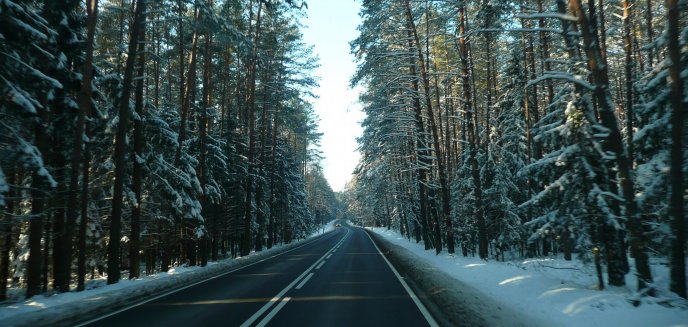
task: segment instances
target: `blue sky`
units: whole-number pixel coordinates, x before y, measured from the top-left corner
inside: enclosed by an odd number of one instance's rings
[[[315,111],[320,118],[320,131],[324,133],[321,143],[321,148],[325,157],[323,164],[324,174],[334,191],[342,191],[360,157],[357,151],[356,137],[360,136],[362,130],[359,123],[364,117],[357,102],[359,90],[349,90],[349,80],[355,70],[355,63],[348,43],[358,36],[357,27],[360,22],[359,13],[360,3],[353,0],[309,0],[308,5],[308,18],[302,21],[306,27],[303,31],[305,43],[313,45],[315,53],[319,56],[321,67],[315,72],[320,78],[320,87],[314,92],[320,97],[314,100]]]

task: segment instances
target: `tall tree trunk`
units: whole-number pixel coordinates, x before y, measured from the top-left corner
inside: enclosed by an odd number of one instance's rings
[[[428,161],[427,146],[425,140],[425,127],[424,127],[422,110],[419,97],[420,91],[419,92],[418,78],[416,68],[416,62],[410,55],[409,64],[410,74],[412,79],[413,103],[415,121],[416,133],[415,137],[416,141],[416,154],[415,152],[417,175],[417,182],[419,190],[419,202],[421,222],[421,232],[424,244],[425,250],[429,250],[432,246],[428,232],[428,219],[429,209],[428,211],[427,169],[431,166]],[[409,51],[413,51],[412,33],[410,29],[407,31]]]
[[[183,23],[184,19],[184,15],[186,11],[186,4],[184,0],[178,0],[177,4],[179,13],[178,30],[178,37],[179,45],[178,43],[179,71],[179,93],[178,97],[179,105],[179,113],[181,117],[183,113],[185,93],[184,72],[185,67],[184,64],[185,59],[184,46],[184,25]],[[168,74],[170,71],[168,68]],[[170,60],[168,60],[169,65]]]
[[[540,30],[539,36],[542,44],[542,60],[543,64],[542,69],[547,72],[551,71],[550,55],[549,50],[549,41],[547,35],[545,31],[545,22],[544,17],[540,17],[538,21],[538,27]],[[554,94],[553,85],[551,80],[546,80],[547,96],[547,105],[551,104],[554,98]],[[538,13],[543,13],[543,7],[542,0],[537,0],[538,9]]]
[[[607,65],[607,45],[606,38],[607,40],[606,27],[606,22],[604,10],[604,0],[598,0],[599,4],[599,9],[598,13],[599,19],[599,29],[596,28],[594,33],[599,36],[599,45],[601,58],[604,65]],[[597,16],[595,16],[595,4],[594,0],[588,0],[588,4],[591,20],[593,16],[597,21]]]
[[[53,237],[52,246],[53,289],[59,292],[69,292],[69,282],[71,263],[66,260],[67,243],[71,246],[71,242],[67,242],[66,235],[68,229],[72,229],[73,225],[67,225],[65,219],[65,209],[63,204],[66,200],[64,196],[65,190],[62,183],[66,181],[64,172],[66,169],[65,146],[64,141],[59,133],[55,129],[51,143],[51,149],[46,152],[51,152],[51,161],[55,169],[54,177],[59,182],[56,190],[48,203],[50,207],[56,208],[53,213],[52,218]],[[45,252],[47,257],[49,246],[49,240],[45,241]],[[48,262],[46,257],[44,269],[48,270]],[[44,272],[43,277],[47,280],[48,274]],[[50,237],[49,231],[46,231],[46,238]],[[48,226],[51,218],[48,215]],[[58,119],[57,115],[54,115],[56,121]],[[42,284],[47,285],[47,281]],[[59,99],[63,97],[56,97]]]
[[[197,50],[198,32],[198,28],[194,27],[191,52],[189,58],[189,65],[185,87],[182,93],[182,97],[180,117],[180,123],[178,137],[178,143],[175,156],[175,165],[180,166],[181,153],[183,148],[183,144],[186,139],[186,126],[189,114],[189,109],[192,104],[192,95],[195,89],[196,73]],[[198,24],[198,8],[194,8],[194,23]]]
[[[609,82],[606,65],[599,46],[599,42],[594,33],[597,29],[596,17],[592,15],[588,18],[579,0],[570,0],[569,4],[581,27],[580,29],[588,62],[588,67],[591,71],[595,86],[594,96],[597,100],[599,107],[600,122],[609,132],[604,146],[604,150],[611,153],[615,158],[618,179],[626,207],[625,214],[630,233],[630,242],[631,252],[634,258],[638,275],[638,288],[650,295],[654,293],[652,287],[652,277],[649,265],[648,256],[645,250],[645,239],[642,222],[638,216],[633,184],[630,169],[630,163],[624,148],[623,143],[614,112],[614,108],[609,89]],[[645,290],[646,286],[650,289]]]
[[[14,213],[15,201],[11,199],[14,195],[14,191],[11,186],[15,183],[15,169],[14,165],[10,165],[9,169],[5,172],[6,176],[6,181],[10,188],[7,195],[10,199],[5,199],[5,205],[3,209],[4,213],[0,213],[0,303],[5,301],[7,298],[7,281],[9,277],[10,255],[10,249],[12,246],[12,235],[14,224],[14,220],[12,216]]]
[[[633,87],[634,82],[633,75],[634,62],[632,58],[632,42],[631,35],[632,31],[631,24],[631,13],[630,9],[631,5],[629,0],[623,0],[623,35],[625,60],[624,64],[625,82],[625,106],[627,146],[628,160],[629,158],[631,165],[634,160],[633,139],[633,114],[634,116],[633,106],[634,102]]]
[[[68,218],[70,224],[66,224],[65,218],[66,206],[68,202],[68,182],[66,178],[68,172],[66,154],[68,154],[66,133],[61,133],[56,129],[52,129],[52,138],[49,150],[42,152],[45,157],[50,152],[55,178],[58,183],[57,188],[50,200],[49,205],[54,208],[53,215],[55,221],[53,249],[54,286],[57,291],[68,292],[71,274],[71,258],[73,229],[76,218],[74,214]],[[43,4],[42,14],[50,26],[54,26],[57,34],[53,50],[57,55],[63,59],[64,66],[52,65],[46,67],[49,72],[58,78],[65,87],[56,89],[55,93],[48,103],[52,108],[51,124],[57,126],[68,123],[70,117],[68,104],[71,100],[72,92],[76,91],[73,84],[73,80],[64,72],[73,70],[74,60],[77,55],[72,39],[77,31],[73,20],[68,19],[78,8],[79,1],[74,0],[64,1],[46,1]]]
[[[256,141],[255,124],[255,98],[256,76],[257,50],[260,34],[260,30],[262,6],[262,1],[258,1],[258,7],[256,19],[254,42],[251,59],[249,75],[250,77],[249,86],[250,88],[248,96],[248,132],[249,136],[248,153],[248,172],[246,190],[246,206],[243,225],[244,229],[243,238],[240,251],[242,256],[249,254],[251,246],[251,234],[252,206],[254,181],[253,175],[256,169],[255,146]]]
[[[43,256],[42,269],[42,289],[43,293],[48,293],[49,278],[50,274],[49,269],[51,265],[50,255],[51,245],[51,236],[53,232],[54,228],[52,230],[50,215],[46,215],[46,218],[44,226]],[[53,244],[53,249],[57,248]]]
[[[199,140],[200,144],[199,167],[199,179],[203,193],[201,196],[201,204],[208,216],[214,221],[215,217],[208,211],[210,205],[205,192],[205,186],[207,182],[208,175],[207,168],[207,159],[208,127],[209,123],[208,114],[211,104],[211,94],[212,82],[211,77],[212,61],[210,49],[212,42],[212,36],[208,30],[205,34],[204,55],[203,88],[201,109],[199,125]],[[203,235],[200,240],[201,244],[200,256],[201,266],[206,266],[208,257],[207,249],[208,235]],[[212,7],[212,1],[208,1],[208,6]]]
[[[186,81],[181,95],[180,122],[177,143],[177,147],[175,155],[175,167],[181,167],[181,156],[184,143],[186,139],[186,128],[188,118],[190,114],[189,112],[193,102],[196,83],[197,41],[198,43],[198,7],[194,5],[194,31],[192,39],[192,44],[191,51],[189,58],[188,72],[186,74]],[[178,225],[178,240],[179,262],[189,259],[194,259],[192,246],[186,234],[186,229],[189,224],[182,216],[177,219]],[[185,59],[180,56],[180,65]],[[195,265],[191,261],[190,264]],[[180,49],[180,55],[182,54]]]
[[[80,215],[82,217],[79,226],[78,246],[79,252],[78,257],[77,280],[77,291],[81,291],[85,289],[86,261],[86,255],[88,250],[86,241],[87,237],[87,231],[89,220],[88,210],[89,204],[90,162],[91,158],[89,141],[84,143],[84,149],[82,173],[81,200]],[[85,127],[85,134],[87,138],[91,135],[88,124]],[[91,116],[90,110],[86,115]]]
[[[668,27],[667,26],[668,49],[670,62],[669,73],[671,81],[671,93],[670,97],[672,110],[671,117],[671,124],[672,128],[671,165],[670,175],[671,179],[671,197],[670,201],[672,228],[673,234],[671,256],[671,275],[670,290],[682,297],[686,298],[686,268],[685,261],[686,227],[685,205],[684,201],[683,168],[684,157],[683,132],[685,125],[685,103],[682,103],[684,87],[681,72],[685,71],[682,66],[679,42],[679,6],[677,0],[667,0],[666,3]]]
[[[160,61],[155,59],[153,63],[154,79],[154,99],[153,104],[156,108],[159,106],[160,92]],[[160,58],[161,47],[160,22],[160,15],[156,15],[154,26],[151,37],[154,41],[155,45],[155,56]]]
[[[129,110],[129,101],[138,41],[141,29],[144,28],[145,20],[145,0],[137,0],[134,19],[132,23],[126,63],[124,74],[122,91],[117,103],[119,120],[116,134],[114,159],[115,163],[115,177],[112,204],[111,226],[110,228],[108,250],[108,274],[107,283],[112,284],[117,283],[120,279],[120,247],[124,181],[126,172],[126,163],[125,159],[126,145],[126,139]]]
[[[652,18],[652,0],[646,0],[646,4],[645,17],[647,30],[648,44],[652,44],[654,41],[654,34]],[[650,46],[648,49],[648,67],[651,68],[654,66],[654,58],[655,56],[654,51],[654,47]]]
[[[525,114],[524,116],[525,120],[526,144],[526,156],[527,154],[526,164],[528,165],[533,162],[533,146],[532,129],[530,109],[530,91],[531,89],[528,85],[529,68],[527,58],[528,59],[525,32],[521,32],[521,45],[523,56],[523,74],[524,78],[523,80],[524,100],[523,102]],[[533,181],[530,174],[529,174],[527,179],[526,186],[527,188],[526,193],[530,198],[533,188]],[[521,28],[526,29],[525,19],[521,19]],[[523,11],[523,7],[521,7],[521,11]],[[529,212],[527,216],[531,216]]]
[[[600,244],[603,243],[607,251],[607,258],[608,262],[614,257],[610,251],[614,249],[610,247],[609,237],[605,236],[608,230],[606,221],[601,223],[597,220],[591,223],[593,232],[591,238],[595,253],[594,259],[597,272],[599,289],[604,289],[604,284],[603,274],[601,266]],[[578,40],[573,36],[578,33],[577,26],[566,19],[560,18],[560,23],[562,26],[562,35],[569,60],[574,63],[583,61],[578,44]],[[623,285],[623,271],[616,265],[608,265],[608,271],[609,281]],[[576,106],[587,108],[590,106],[586,97],[578,96],[585,94],[586,90],[580,84],[575,84],[574,88],[576,96]],[[585,110],[587,120],[595,124],[598,119],[597,109],[593,106],[592,112]],[[563,0],[556,0],[558,14],[568,15],[566,2]],[[598,185],[603,185],[607,182],[602,174],[597,174],[595,180]],[[613,201],[614,212],[618,212],[618,204]],[[601,166],[601,164],[597,164],[594,166]],[[610,184],[610,188],[615,184]]]
[[[483,206],[482,201],[482,188],[478,166],[477,157],[477,152],[479,145],[479,137],[477,134],[477,117],[473,111],[471,83],[471,76],[469,72],[468,53],[468,46],[465,34],[465,19],[466,15],[465,8],[465,3],[461,2],[459,9],[459,51],[462,70],[462,77],[464,104],[464,109],[466,116],[470,158],[473,183],[474,184],[475,202],[476,218],[478,226],[478,250],[480,258],[486,260],[488,257],[488,245]]]
[[[41,184],[40,179],[43,178],[34,172],[32,179],[32,188],[37,190],[32,192],[33,199],[31,208],[33,217],[30,221],[29,228],[29,257],[27,261],[27,288],[26,297],[28,298],[41,293],[41,277],[42,265],[41,240],[43,232],[44,208],[44,201],[42,198],[45,194],[39,191]]]
[[[437,125],[432,106],[431,91],[428,73],[425,63],[426,61],[421,51],[421,46],[417,31],[411,10],[409,0],[405,0],[406,10],[406,17],[408,25],[411,30],[416,47],[423,85],[425,93],[426,109],[433,140],[433,146],[437,163],[439,177],[442,196],[442,212],[445,223],[448,253],[454,253],[453,234],[450,203],[449,188],[446,176],[446,171],[440,146],[439,135]],[[436,253],[440,253],[442,249],[440,222],[435,217],[435,236],[436,242],[435,247]]]
[[[528,41],[527,62],[524,62],[524,64],[530,66],[530,80],[536,79],[536,70],[535,57],[534,42],[533,33],[528,33]],[[533,121],[533,125],[537,125],[540,119],[538,105],[538,91],[537,84],[535,84],[531,87],[533,91],[529,93],[529,97],[531,97],[526,99],[531,103],[530,112],[532,115]],[[542,145],[536,140],[534,140],[534,158],[538,159],[542,157]],[[528,21],[528,27],[531,28],[531,23],[532,22]]]
[[[130,266],[129,273],[129,279],[135,279],[139,277],[140,273],[140,264],[141,232],[141,222],[143,171],[143,153],[145,146],[143,118],[144,120],[144,97],[143,93],[145,80],[144,76],[145,72],[146,30],[146,26],[144,21],[139,31],[138,42],[138,57],[136,78],[135,101],[135,110],[137,118],[134,121],[134,147],[132,165],[132,183],[131,187],[135,197],[136,202],[132,208],[131,213],[129,253]]]
[[[262,83],[263,87],[262,112],[261,114],[260,137],[260,148],[258,152],[257,160],[256,175],[261,176],[261,180],[264,180],[266,143],[268,119],[267,115],[268,109],[267,105],[268,101],[268,96],[269,90],[268,86],[271,82],[269,76],[269,72],[271,68],[272,62],[268,61],[264,74]],[[263,210],[263,202],[264,190],[263,185],[265,184],[261,181],[257,183],[256,192],[256,205],[257,207],[256,218],[258,225],[258,229],[256,235],[256,242],[255,247],[256,251],[262,251],[264,246],[265,228],[265,214]]]
[[[89,0],[86,7],[87,11],[87,18],[86,25],[87,31],[85,61],[82,70],[82,80],[81,91],[78,96],[79,104],[79,109],[77,127],[75,134],[75,147],[72,159],[72,177],[70,187],[69,203],[73,202],[76,207],[76,203],[77,184],[79,172],[79,163],[82,162],[84,166],[83,170],[85,174],[82,181],[80,225],[78,247],[79,251],[77,275],[77,290],[80,291],[84,290],[85,284],[85,253],[86,249],[85,240],[85,235],[88,219],[87,213],[88,201],[88,192],[82,190],[88,190],[88,179],[86,173],[88,169],[90,157],[86,148],[82,159],[80,153],[83,136],[86,130],[85,124],[85,120],[91,111],[92,91],[94,39],[98,14],[98,0]],[[71,215],[76,215],[76,208],[72,208]],[[70,210],[68,207],[68,216],[70,216]]]
[[[69,291],[69,272],[72,260],[72,247],[74,227],[76,225],[79,172],[81,161],[86,106],[90,106],[91,102],[91,88],[93,52],[93,41],[95,30],[95,23],[91,9],[92,4],[89,4],[87,9],[89,13],[87,24],[88,29],[87,34],[86,56],[82,71],[83,78],[82,83],[81,90],[78,95],[79,109],[77,115],[77,122],[73,137],[72,153],[70,167],[70,180],[67,203],[66,216],[66,228],[64,228],[64,238],[61,245],[64,249],[64,264],[67,271],[58,286],[61,292],[65,292]]]
[[[41,293],[41,277],[42,255],[49,255],[41,253],[41,241],[45,216],[45,200],[47,193],[43,191],[45,187],[44,177],[39,174],[38,171],[33,171],[31,179],[31,195],[32,199],[31,206],[31,213],[32,217],[29,223],[29,254],[26,271],[27,278],[26,285],[27,285],[26,296],[28,298]],[[42,153],[47,153],[49,144],[48,135],[46,134],[49,114],[46,109],[39,109],[39,119],[34,129],[35,140],[35,144],[38,150]],[[41,103],[45,103],[45,99],[41,99]]]
[[[485,136],[488,141],[490,138],[490,119],[491,109],[493,105],[493,94],[492,77],[491,79],[493,69],[491,57],[492,52],[491,39],[490,33],[486,33],[484,36],[484,51],[486,71],[485,88],[486,86],[485,109]],[[489,158],[489,142],[484,142],[483,149],[487,158]],[[489,173],[488,161],[486,161],[486,169]],[[485,178],[489,181],[489,177]]]
[[[276,199],[275,198],[276,194],[275,189],[275,178],[277,173],[276,160],[277,136],[279,124],[278,114],[280,110],[280,102],[278,98],[276,101],[276,107],[273,116],[272,141],[270,171],[270,180],[269,184],[270,194],[270,209],[268,221],[268,235],[267,248],[269,249],[276,243],[276,233],[275,216],[274,212],[276,211],[275,204]],[[281,80],[281,76],[278,80],[278,84]]]
[[[125,35],[124,34],[126,6],[126,0],[121,0],[120,4],[118,22],[119,27],[118,32],[118,38],[116,58],[116,70],[118,75],[121,75],[122,71],[122,54],[121,47],[124,43],[124,39]]]

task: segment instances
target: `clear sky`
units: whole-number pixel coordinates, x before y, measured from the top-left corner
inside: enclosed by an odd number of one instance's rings
[[[320,78],[320,88],[314,92],[320,97],[314,101],[315,110],[320,118],[320,131],[324,133],[321,142],[321,148],[325,157],[323,167],[325,176],[334,191],[341,191],[349,179],[360,157],[357,148],[356,137],[360,136],[362,131],[360,123],[364,117],[357,102],[359,90],[353,90],[348,87],[350,78],[355,70],[355,63],[348,43],[358,36],[357,27],[360,22],[359,11],[360,3],[353,0],[309,0],[308,5],[308,18],[302,21],[306,27],[303,31],[305,43],[313,45],[315,53],[319,56],[321,67],[315,72]]]

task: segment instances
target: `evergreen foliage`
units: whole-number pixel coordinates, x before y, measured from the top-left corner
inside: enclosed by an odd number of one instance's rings
[[[0,1],[0,89],[0,216],[1,298],[5,299],[8,277],[15,276],[10,287],[25,287],[27,297],[42,293],[71,291],[76,280],[81,291],[88,272],[92,279],[107,271],[110,283],[119,281],[119,270],[130,270],[129,278],[168,270],[171,266],[204,265],[210,260],[239,256],[241,244],[272,246],[303,238],[334,217],[338,203],[319,169],[317,120],[310,104],[317,83],[311,72],[318,64],[299,31],[304,7],[288,1],[166,1],[92,0],[83,1]],[[87,32],[94,34],[92,62],[88,60]],[[138,11],[146,21],[135,38]],[[64,203],[72,193],[75,200],[65,212]],[[93,73],[88,85],[83,84],[85,70]],[[121,231],[114,231],[116,221],[121,221]]]
[[[674,292],[685,297],[685,201],[673,190],[685,190],[685,107],[685,83],[686,51],[685,2],[648,3],[565,0],[418,2],[375,0],[362,2],[360,36],[351,44],[358,61],[358,70],[351,82],[366,88],[360,98],[366,115],[359,144],[362,157],[346,198],[348,209],[366,224],[392,228],[438,252],[456,242],[464,256],[477,255],[486,260],[563,254],[567,260],[576,255],[596,265],[600,284],[624,285],[632,256],[640,295],[654,294],[647,255],[671,257]],[[449,222],[441,223],[443,212],[442,194],[448,187],[451,192]],[[442,184],[443,166],[451,184]],[[674,102],[670,94],[684,94]],[[670,52],[680,59],[670,60]]]

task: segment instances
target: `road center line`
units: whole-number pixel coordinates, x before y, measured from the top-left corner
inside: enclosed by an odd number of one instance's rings
[[[285,297],[267,316],[256,325],[256,327],[262,327],[266,326],[269,321],[276,315],[278,311],[282,309],[291,298],[289,297]]]
[[[324,264],[326,262],[324,259],[316,268],[315,266],[315,270],[319,270]]]
[[[309,273],[309,275],[301,281],[301,283],[294,288],[296,289],[301,289],[305,284],[314,274],[315,273]]]
[[[75,326],[79,327],[84,326],[104,319],[139,306],[153,301],[169,295],[195,286],[209,281],[244,269],[283,255],[289,253],[306,246],[311,245],[317,242],[329,239],[334,236],[322,237],[326,234],[322,234],[315,237],[314,238],[283,252],[279,252],[275,254],[251,263],[243,265],[225,272],[222,272],[204,279],[203,280],[182,286],[163,293],[140,301],[136,303],[95,318],[80,323]],[[347,233],[343,239],[351,232],[347,229]]]
[[[348,228],[345,236],[314,263],[282,290],[269,301],[241,325],[241,327],[249,327],[253,323],[269,309],[275,303],[291,289],[305,276],[317,265],[321,263],[324,259],[335,247],[340,245],[349,235],[351,232]],[[282,302],[278,303],[283,306]]]

